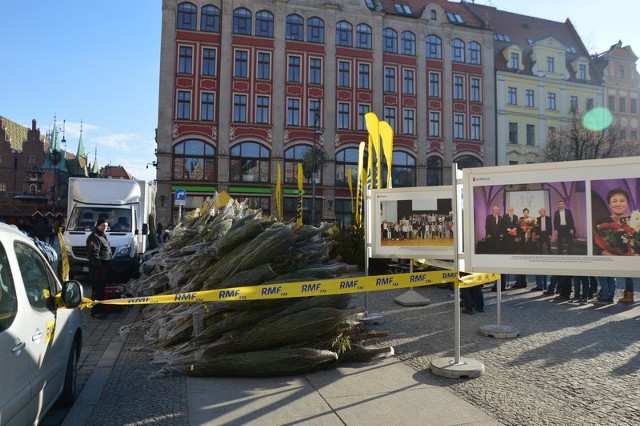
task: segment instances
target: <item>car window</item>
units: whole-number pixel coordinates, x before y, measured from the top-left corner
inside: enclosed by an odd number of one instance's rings
[[[11,325],[17,313],[17,301],[14,283],[6,253],[4,247],[0,242],[0,332],[8,329]]]
[[[55,282],[50,274],[43,258],[36,250],[26,244],[16,241],[14,247],[20,270],[29,302],[35,308],[47,308],[47,303],[57,291]]]

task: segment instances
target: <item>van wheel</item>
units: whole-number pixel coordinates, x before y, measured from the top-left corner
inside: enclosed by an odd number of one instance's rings
[[[66,369],[63,391],[61,395],[60,400],[63,405],[69,405],[73,404],[76,398],[77,380],[77,364],[78,358],[76,341],[74,341],[70,351]]]

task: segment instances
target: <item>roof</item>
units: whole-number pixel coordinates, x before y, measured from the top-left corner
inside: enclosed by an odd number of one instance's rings
[[[10,138],[11,144],[11,148],[22,152],[23,142],[27,140],[29,128],[19,124],[5,117],[0,115],[0,124],[5,130],[6,136]],[[43,136],[39,137],[43,142],[48,143],[48,140]]]
[[[454,22],[449,20],[450,23],[457,25],[473,27],[482,27],[482,21],[478,19],[475,15],[463,6],[461,2],[451,2],[447,0],[368,0],[364,2],[367,6],[370,4],[375,5],[376,10],[382,11],[388,14],[418,18],[422,16],[425,9],[430,5],[437,5],[443,9],[447,13],[457,14],[461,18],[462,22]]]
[[[100,172],[100,178],[124,179],[136,179],[130,174],[129,174],[123,166],[113,166],[107,165],[109,166],[104,166]]]

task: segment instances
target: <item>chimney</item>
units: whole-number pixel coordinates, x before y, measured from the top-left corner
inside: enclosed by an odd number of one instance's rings
[[[35,131],[36,129],[36,119],[32,119],[32,130]]]

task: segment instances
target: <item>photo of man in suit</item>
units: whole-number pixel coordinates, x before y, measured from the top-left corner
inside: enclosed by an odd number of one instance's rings
[[[499,207],[495,205],[492,208],[492,213],[486,217],[485,226],[485,240],[487,244],[487,249],[488,253],[498,253],[501,235],[501,224],[502,218],[499,214]]]
[[[550,245],[552,229],[552,221],[550,217],[546,215],[546,210],[543,208],[539,208],[539,217],[537,218],[537,222],[536,227],[534,231],[537,237],[537,243],[538,253],[543,254],[551,254]]]
[[[558,203],[558,210],[554,212],[553,226],[557,240],[557,254],[564,254],[566,249],[566,254],[573,255],[573,240],[575,232],[575,225],[573,215],[570,209],[567,209],[564,201],[560,200]]]
[[[508,207],[507,212],[503,217],[502,224],[502,230],[504,238],[503,241],[502,253],[512,254],[516,252],[516,242],[515,242],[518,232],[517,221],[518,223],[518,216],[514,214],[514,207]]]

